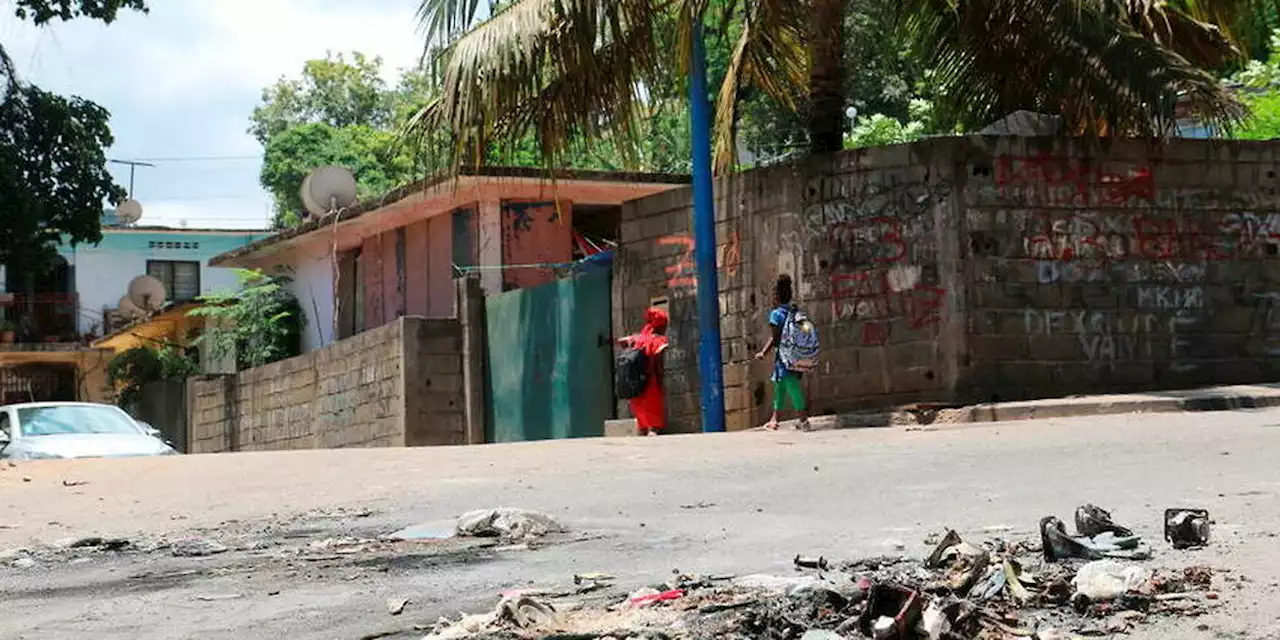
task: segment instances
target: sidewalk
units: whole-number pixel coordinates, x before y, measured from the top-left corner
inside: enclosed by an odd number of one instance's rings
[[[910,405],[894,409],[812,417],[810,421],[814,430],[889,427],[897,426],[918,429],[966,424],[1137,413],[1201,412],[1280,407],[1280,384],[1261,384],[1257,385],[1239,385],[1141,393],[1076,396],[1026,401],[988,403],[959,407],[931,404]],[[630,420],[614,420],[606,423],[606,437],[630,436],[635,434],[634,422]],[[793,420],[780,423],[782,429],[794,429],[797,423]]]
[[[816,417],[810,421],[817,429],[861,428],[883,426],[904,426],[910,428],[925,428],[950,425],[1137,413],[1200,412],[1263,408],[1280,406],[1280,384],[1260,384],[1256,385],[1239,385],[1141,393],[1076,396],[1025,401],[980,404],[962,407],[954,407],[922,405],[902,407],[895,410]]]

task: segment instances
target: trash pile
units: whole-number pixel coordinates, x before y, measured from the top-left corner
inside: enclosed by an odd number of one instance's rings
[[[498,607],[490,613],[440,621],[425,640],[488,640],[557,637],[607,640],[709,637],[782,640],[834,640],[860,638],[883,640],[1004,640],[1018,638],[1053,640],[1123,634],[1158,616],[1198,616],[1218,605],[1218,594],[1211,591],[1212,569],[1201,566],[1156,570],[1139,563],[1152,557],[1152,548],[1129,529],[1115,523],[1108,512],[1091,504],[1076,509],[1074,534],[1056,517],[1041,519],[1038,540],[969,542],[950,529],[936,541],[928,558],[878,557],[840,564],[824,558],[795,557],[796,576],[702,576],[677,574],[668,582],[627,594],[609,593],[613,577],[598,574],[575,577],[574,587],[558,591],[524,590],[504,593]],[[1210,518],[1204,510],[1172,509],[1165,513],[1164,537],[1176,550],[1208,545]]]

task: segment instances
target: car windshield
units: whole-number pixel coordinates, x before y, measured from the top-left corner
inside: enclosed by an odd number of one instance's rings
[[[120,410],[109,406],[63,405],[44,406],[21,408],[17,410],[22,436],[42,436],[72,434],[125,434],[136,435],[142,432],[135,422]]]

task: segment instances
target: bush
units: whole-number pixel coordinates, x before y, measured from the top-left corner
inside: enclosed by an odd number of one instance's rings
[[[132,407],[137,403],[143,387],[154,382],[175,378],[184,378],[199,372],[199,367],[196,361],[175,347],[169,346],[158,347],[140,346],[119,353],[108,363],[107,372],[109,382],[112,388],[116,390],[116,403],[121,406]]]

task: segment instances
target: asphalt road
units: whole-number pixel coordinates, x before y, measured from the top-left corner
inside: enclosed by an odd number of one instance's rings
[[[1224,588],[1221,611],[1189,623],[1176,621],[1141,629],[1132,638],[1280,638],[1280,515],[1275,451],[1280,450],[1280,409],[1218,413],[1119,416],[985,425],[928,432],[873,430],[598,440],[444,449],[363,450],[238,454],[141,460],[26,463],[0,472],[0,638],[136,639],[358,638],[373,632],[401,629],[406,639],[442,614],[488,608],[502,588],[562,583],[578,572],[605,572],[620,576],[622,588],[669,576],[673,569],[703,573],[789,572],[796,553],[848,559],[887,552],[900,540],[909,554],[924,555],[926,535],[951,527],[970,537],[1031,535],[1040,517],[1053,513],[1068,520],[1075,506],[1089,501],[1110,508],[1118,519],[1156,542],[1157,562],[1177,566],[1202,562],[1247,578]],[[371,538],[417,522],[443,522],[467,510],[497,506],[525,507],[551,513],[573,528],[575,539],[529,552],[444,546],[429,553],[386,546],[327,556],[324,540],[340,536]],[[170,552],[61,552],[14,565],[18,548],[35,549],[89,535],[126,537],[140,545],[195,534],[230,546],[230,552],[203,558],[174,557]],[[1171,505],[1209,507],[1217,523],[1211,549],[1177,553],[1160,542],[1160,512]],[[409,598],[404,614],[392,618],[385,607],[388,598]]]

